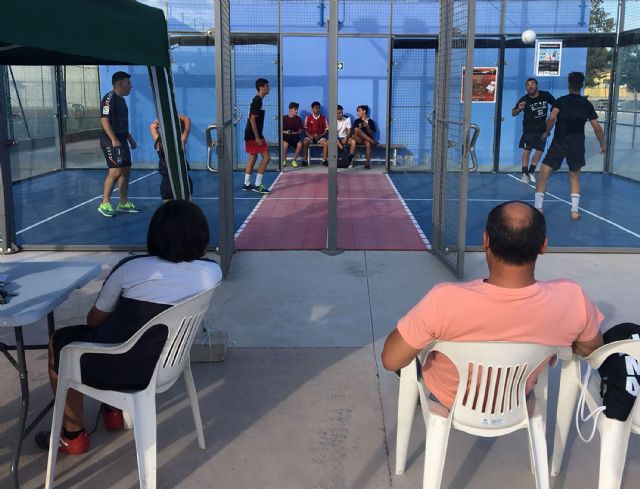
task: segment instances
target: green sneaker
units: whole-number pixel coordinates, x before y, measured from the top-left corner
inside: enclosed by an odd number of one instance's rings
[[[132,202],[128,201],[124,203],[119,203],[116,209],[117,212],[133,213],[137,213],[141,211],[140,210],[136,208],[134,204]]]
[[[268,194],[271,192],[270,191],[265,185],[261,183],[260,185],[256,186],[254,186],[252,190],[255,192],[263,194]]]
[[[105,204],[101,204],[98,208],[98,212],[104,216],[107,217],[114,217],[115,215],[115,211],[111,203],[107,203]]]

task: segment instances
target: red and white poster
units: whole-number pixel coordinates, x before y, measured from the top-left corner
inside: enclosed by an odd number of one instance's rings
[[[473,67],[472,102],[485,103],[495,103],[496,101],[498,67]],[[460,100],[464,103],[464,82],[465,70],[463,67],[462,76],[462,80],[463,80]]]

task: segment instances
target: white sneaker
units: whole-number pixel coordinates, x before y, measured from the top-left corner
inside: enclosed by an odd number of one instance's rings
[[[285,158],[282,162],[282,168],[286,167],[287,163],[287,161]]]
[[[528,175],[530,183],[534,184],[536,183],[536,179],[533,173],[529,173]]]
[[[527,184],[529,183],[528,176],[528,174],[526,173],[522,173],[522,175],[521,179],[522,183]]]

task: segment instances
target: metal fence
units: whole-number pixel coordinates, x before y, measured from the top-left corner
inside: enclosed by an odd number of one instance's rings
[[[464,263],[469,145],[468,146],[471,109],[474,34],[475,22],[475,1],[447,0],[441,2],[437,76],[436,87],[435,132],[433,169],[434,177],[432,227],[434,252],[461,277],[464,272]]]

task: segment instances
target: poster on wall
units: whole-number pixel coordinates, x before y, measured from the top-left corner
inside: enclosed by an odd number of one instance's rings
[[[535,58],[535,76],[560,76],[561,59],[562,51],[562,41],[536,41]]]
[[[496,99],[497,75],[498,71],[498,67],[473,67],[472,88],[472,102],[487,103],[495,103]],[[461,95],[460,99],[462,104],[464,101],[464,85],[465,67],[462,71]]]

